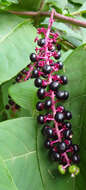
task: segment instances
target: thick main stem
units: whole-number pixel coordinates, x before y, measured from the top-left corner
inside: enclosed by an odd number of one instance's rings
[[[61,14],[60,14],[55,11],[54,16],[55,18],[63,22],[69,23],[74,25],[86,28],[86,22],[85,21],[81,21],[76,19],[72,17],[65,16]],[[38,15],[42,16],[46,16],[50,17],[51,13],[52,12],[46,12],[36,11],[38,12],[30,11],[18,11],[20,12],[16,11],[12,11],[10,10],[7,12],[18,15],[34,16],[40,16]]]

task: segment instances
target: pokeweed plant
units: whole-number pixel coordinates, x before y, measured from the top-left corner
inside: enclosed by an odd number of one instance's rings
[[[70,3],[66,0],[63,6],[60,2],[59,10],[56,2],[47,2],[35,1],[34,6],[31,1],[27,2],[22,1],[22,7],[20,2],[18,6],[13,7],[9,5],[9,10],[5,9],[12,14],[6,12],[1,14],[2,21],[0,20],[0,67],[0,75],[1,73],[0,82],[1,86],[0,91],[1,104],[0,109],[1,113],[0,118],[0,172],[0,177],[1,181],[0,186],[0,190],[28,190],[28,188],[32,190],[36,189],[41,190],[53,190],[74,189],[80,190],[85,187],[85,178],[86,174],[84,165],[86,164],[85,151],[86,147],[85,142],[85,136],[86,132],[85,127],[85,107],[86,109],[85,101],[86,87],[85,83],[86,55],[86,44],[82,45],[85,40],[85,32],[86,22],[72,17],[80,13],[83,7],[82,3],[78,4],[74,1]],[[32,16],[32,20],[14,15],[13,14]],[[55,20],[56,18],[63,22],[68,22],[69,24],[60,23]],[[19,13],[18,8],[22,10],[22,8],[30,11],[20,12]],[[54,7],[56,10],[49,11],[45,12],[45,10],[50,10],[50,7]],[[48,24],[45,18],[43,17],[50,17]],[[34,12],[33,11],[38,9],[40,4],[40,11]],[[36,31],[35,26],[37,29],[38,36],[36,38]],[[28,60],[28,56],[30,58],[31,64]],[[72,13],[73,7],[75,12]],[[74,24],[71,28],[70,24]],[[42,135],[45,137],[43,141]],[[13,2],[18,3],[18,0]],[[10,10],[15,8],[15,11]],[[80,145],[80,153],[79,150],[79,143]],[[63,14],[55,12],[58,11]],[[60,11],[61,4],[62,6]]]

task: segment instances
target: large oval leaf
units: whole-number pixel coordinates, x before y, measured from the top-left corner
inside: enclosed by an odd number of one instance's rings
[[[34,42],[33,42],[36,35],[36,31],[34,27],[32,25],[30,20],[21,18],[14,15],[6,14],[7,15],[1,14],[0,15],[0,54],[0,84],[10,79],[14,76],[21,70],[29,63],[29,55],[33,50],[34,52]]]

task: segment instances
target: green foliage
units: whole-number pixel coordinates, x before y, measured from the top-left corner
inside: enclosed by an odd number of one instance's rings
[[[72,123],[74,135],[73,140],[74,143],[80,143],[80,155],[81,159],[80,164],[80,174],[74,179],[69,176],[69,174],[63,175],[63,176],[58,173],[58,164],[50,162],[48,158],[48,154],[45,150],[43,144],[43,140],[41,133],[41,127],[37,123],[35,119],[37,113],[35,107],[37,100],[36,92],[37,90],[34,86],[34,80],[29,80],[25,82],[14,84],[15,78],[21,71],[24,68],[30,63],[29,54],[35,51],[34,39],[36,36],[36,26],[45,26],[47,27],[49,19],[42,17],[29,18],[17,16],[6,12],[7,11],[11,9],[16,11],[20,10],[35,11],[40,9],[42,4],[42,10],[51,10],[53,6],[57,11],[68,16],[79,15],[74,18],[81,20],[86,21],[84,13],[86,12],[86,4],[85,0],[38,0],[24,0],[20,1],[16,0],[0,0],[0,8],[2,11],[0,14],[0,86],[0,155],[0,190],[45,190],[80,190],[85,188],[86,184],[86,173],[85,169],[86,161],[86,144],[85,140],[86,136],[86,43],[86,29],[71,25],[72,24],[62,23],[56,20],[54,23],[53,28],[59,32],[60,36],[60,42],[62,46],[62,60],[64,63],[64,70],[59,72],[68,76],[69,82],[67,86],[61,87],[69,91],[70,95],[69,100],[62,104],[68,109],[72,111],[73,115]],[[20,110],[15,113],[5,110],[5,105],[8,104],[8,94],[15,102],[15,103],[21,106]],[[70,168],[71,172],[75,168]],[[4,8],[5,12],[3,12]]]

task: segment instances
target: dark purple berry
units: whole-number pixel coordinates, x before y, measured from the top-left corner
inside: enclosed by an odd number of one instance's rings
[[[32,74],[32,78],[37,78],[39,75],[38,70],[36,69],[34,70],[33,70]]]
[[[39,99],[44,99],[45,95],[45,89],[43,88],[39,88],[37,92],[37,95]]]
[[[40,78],[36,78],[34,82],[35,86],[37,87],[41,87],[42,85],[42,80]]]
[[[56,51],[55,50],[55,46],[51,46],[53,47],[48,47],[48,50],[52,52]]]
[[[59,100],[64,100],[65,99],[65,95],[64,91],[58,90],[56,93],[56,98],[61,99]]]
[[[64,122],[64,125],[67,127],[65,128],[71,129],[72,125],[70,122]]]
[[[72,141],[69,139],[65,140],[65,141],[67,148],[68,150],[72,144]]]
[[[36,108],[38,111],[42,111],[44,107],[42,102],[37,102],[36,107]]]
[[[51,141],[48,139],[47,139],[44,144],[45,148],[50,149],[51,147]]]
[[[65,118],[68,120],[72,119],[72,113],[70,111],[66,111],[65,114]]]
[[[36,54],[34,53],[33,52],[30,56],[30,60],[33,62],[37,61],[36,58]]]
[[[52,151],[50,157],[52,161],[60,161],[61,157],[59,153],[54,151]]]
[[[57,62],[58,65],[60,70],[63,69],[63,65],[61,61]]]
[[[51,107],[52,103],[51,99],[45,101],[45,106],[44,104],[45,109],[49,109]]]
[[[21,108],[20,107],[17,103],[15,106],[15,107],[17,110]]]
[[[77,154],[73,154],[72,157],[72,161],[74,164],[78,164],[80,161],[80,156]]]
[[[45,74],[50,74],[51,70],[51,66],[46,64],[45,66],[44,64],[43,71]]]
[[[21,72],[24,74],[28,73],[27,72],[24,68]]]
[[[47,138],[52,138],[53,136],[53,132],[52,128],[46,125],[46,126],[43,127],[42,132],[43,135],[49,137]]]
[[[62,75],[61,77],[60,75],[60,77],[62,81],[63,86],[64,85],[68,83],[68,81],[67,77]]]
[[[11,107],[7,104],[5,107],[6,110],[9,110],[10,108]]]
[[[45,44],[45,39],[43,38],[44,39],[40,39],[37,41],[37,45],[41,47],[43,47]]]
[[[67,147],[65,142],[60,142],[59,144],[58,142],[57,148],[60,153],[61,153],[65,152]]]
[[[64,91],[64,100],[67,100],[69,97],[69,92],[68,91]]]
[[[39,115],[37,118],[37,119],[40,124],[44,124],[44,115]]]
[[[49,86],[51,90],[55,91],[58,90],[58,89],[60,85],[58,81],[53,81],[55,82],[51,82]]]
[[[68,139],[72,138],[72,131],[69,129],[68,129],[64,131],[64,136],[67,140]]]
[[[74,153],[75,153],[79,152],[79,146],[77,144],[73,144],[72,146]]]
[[[10,105],[14,105],[15,104],[13,100],[9,99],[11,100],[8,101]]]
[[[64,120],[64,114],[60,112],[57,112],[55,116],[55,120],[58,122],[63,122]]]

